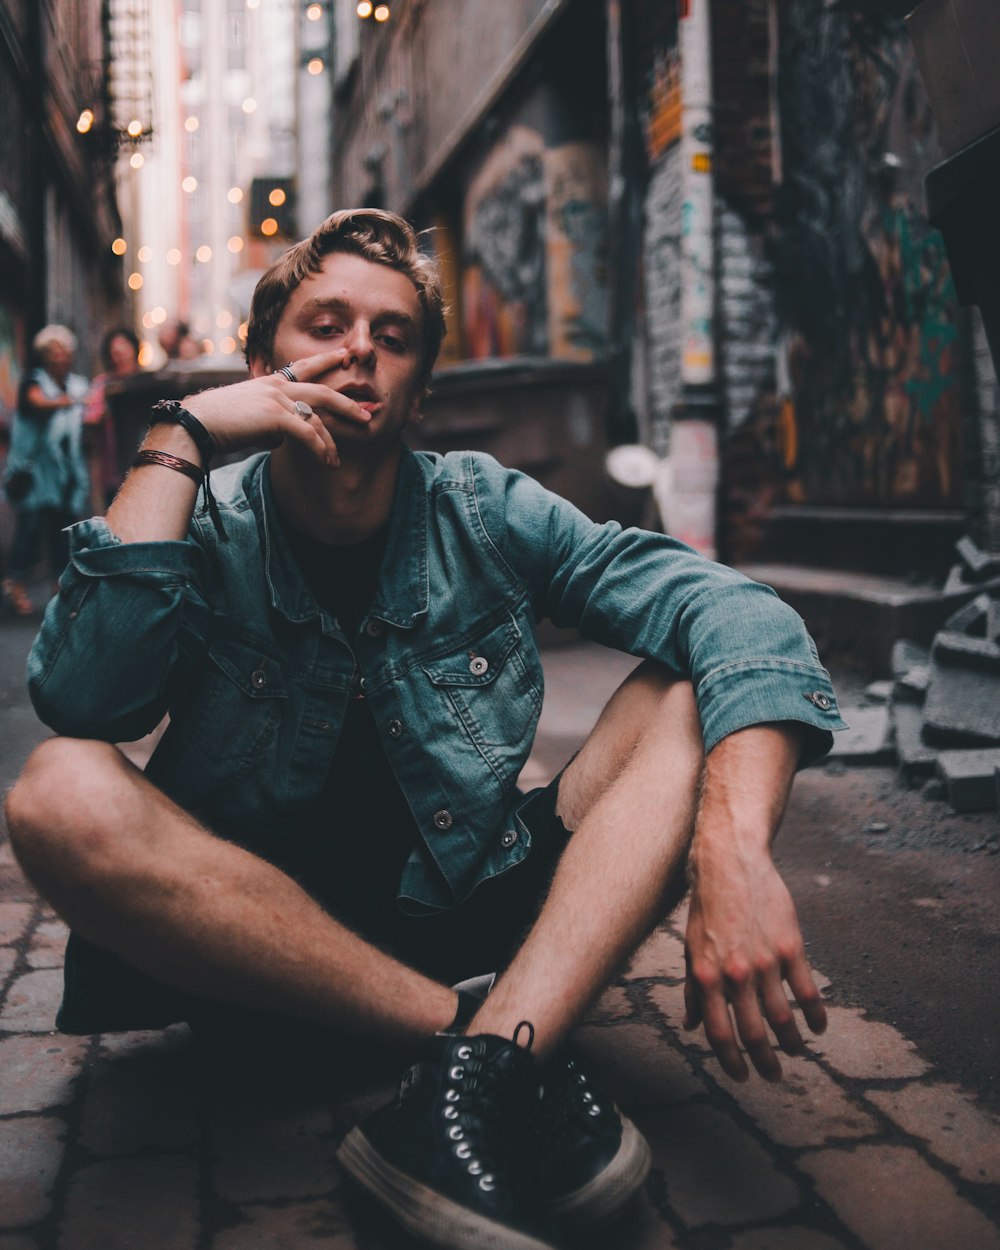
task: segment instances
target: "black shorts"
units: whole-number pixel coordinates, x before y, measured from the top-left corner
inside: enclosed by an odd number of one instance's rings
[[[518,865],[482,884],[465,902],[450,911],[412,917],[394,908],[391,924],[374,933],[358,926],[364,937],[410,966],[447,985],[486,972],[502,970],[511,960],[538,911],[569,835],[556,814],[559,777],[549,785],[530,793],[518,811],[531,835],[531,851]],[[114,956],[71,933],[66,952],[63,999],[56,1025],[63,1032],[77,1034],[163,1028],[179,1021],[190,1024],[197,1034],[221,1040],[236,1033],[245,1038],[249,1025],[257,1036],[309,1030],[306,1026],[244,1008],[233,1007],[168,987]]]

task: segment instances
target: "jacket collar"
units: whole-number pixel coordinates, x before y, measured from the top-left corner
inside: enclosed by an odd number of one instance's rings
[[[427,558],[428,501],[421,461],[409,448],[404,447],[401,455],[390,518],[386,550],[370,615],[400,628],[409,629],[428,611],[429,597]],[[252,479],[250,492],[261,525],[266,579],[272,606],[290,621],[301,622],[320,615],[320,610],[289,548],[276,506],[271,481],[270,458],[267,454]]]

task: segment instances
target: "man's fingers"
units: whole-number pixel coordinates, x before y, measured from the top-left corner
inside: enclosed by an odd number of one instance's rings
[[[757,1072],[766,1080],[773,1082],[781,1080],[781,1067],[772,1045],[762,1014],[756,988],[752,981],[748,979],[733,996],[733,1010],[739,1035],[748,1056]]]
[[[356,401],[327,385],[318,383],[295,383],[282,386],[283,395],[293,402],[297,400],[306,403],[315,410],[322,410],[357,422],[363,425],[368,424],[371,419],[370,413],[359,405]]]
[[[276,369],[274,376],[284,379],[284,375],[280,374],[280,368],[289,367],[294,375],[295,382],[306,382],[342,364],[347,354],[343,348],[332,348],[332,349],[285,363]],[[289,384],[294,385],[291,379],[287,379]]]
[[[795,1000],[801,1009],[806,1022],[812,1033],[816,1035],[822,1034],[827,1026],[826,1010],[804,955],[791,964],[786,973],[786,978]]]
[[[695,1030],[702,1021],[702,1010],[694,982],[689,970],[684,983],[685,1015],[683,1022],[683,1028],[687,1030]]]
[[[805,1049],[803,1040],[780,978],[776,972],[762,979],[759,997],[763,1013],[775,1036],[781,1049],[788,1055],[801,1055]]]
[[[706,1037],[725,1072],[734,1080],[742,1082],[748,1078],[749,1072],[736,1039],[728,1004],[721,990],[703,991],[701,1009]]]
[[[319,416],[315,414],[305,419],[297,413],[290,411],[282,421],[282,430],[285,435],[293,438],[302,443],[321,460],[332,467],[339,466],[340,458],[335,443]]]

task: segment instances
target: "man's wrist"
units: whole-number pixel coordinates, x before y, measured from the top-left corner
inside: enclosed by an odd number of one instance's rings
[[[157,422],[150,426],[141,445],[143,450],[162,450],[200,464],[201,460],[200,450],[189,432],[182,426],[168,422]]]

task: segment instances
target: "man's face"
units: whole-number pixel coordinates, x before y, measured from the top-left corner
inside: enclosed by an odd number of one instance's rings
[[[339,445],[395,444],[404,426],[417,418],[423,392],[422,363],[422,311],[415,286],[403,273],[345,252],[327,255],[319,272],[307,278],[293,291],[277,325],[270,362],[255,360],[250,371],[255,375],[339,346],[347,353],[342,365],[315,380],[349,396],[371,413],[371,421],[366,425],[319,411]]]

